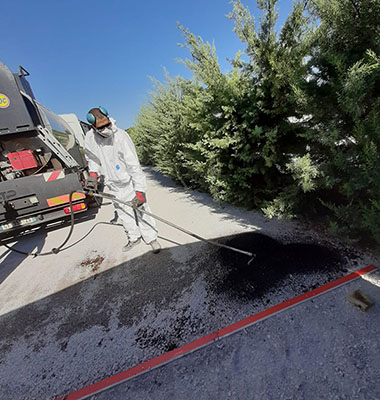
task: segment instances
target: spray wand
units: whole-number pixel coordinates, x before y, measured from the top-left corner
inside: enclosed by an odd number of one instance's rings
[[[119,199],[115,196],[111,194],[102,192],[93,192],[91,191],[87,193],[95,197],[106,199],[123,204],[129,206],[133,208],[136,216],[137,216],[138,212],[145,214],[174,228],[197,239],[208,243],[215,246],[228,249],[235,252],[249,256],[250,258],[247,264],[250,265],[254,258],[255,258],[255,254],[239,249],[216,242],[202,237],[179,226],[163,218],[153,214],[143,209],[139,208],[135,206],[130,202]]]

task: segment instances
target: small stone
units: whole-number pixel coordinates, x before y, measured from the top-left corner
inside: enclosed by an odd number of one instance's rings
[[[348,301],[363,311],[367,311],[374,303],[370,298],[361,291],[359,290],[353,291],[355,292],[350,293],[348,297]]]

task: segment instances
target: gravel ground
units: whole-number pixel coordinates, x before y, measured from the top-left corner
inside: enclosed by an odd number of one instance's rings
[[[91,397],[94,400],[119,399],[132,398],[136,400],[143,399],[250,399],[350,399],[375,400],[380,398],[379,338],[380,334],[380,291],[378,287],[364,280],[360,280],[334,290],[308,302],[299,305],[179,359]],[[359,288],[378,303],[365,314],[352,306],[347,300],[348,293]]]
[[[148,197],[153,212],[205,237],[257,253],[254,262],[247,267],[247,257],[205,244],[162,224],[157,223],[163,249],[157,256],[150,253],[147,246],[141,245],[125,255],[120,250],[126,239],[120,227],[101,224],[79,245],[55,256],[25,258],[1,248],[0,253],[0,399],[53,399],[120,372],[276,304],[343,276],[352,271],[370,264],[378,265],[378,259],[311,232],[307,232],[296,223],[265,219],[260,215],[229,206],[219,207],[206,195],[181,189],[172,182],[147,168],[149,190]],[[312,355],[320,362],[320,352],[329,340],[341,343],[342,370],[346,378],[352,380],[352,390],[359,390],[357,371],[346,363],[354,357],[343,356],[343,349],[353,348],[355,339],[361,348],[354,354],[370,366],[367,376],[370,381],[379,367],[373,355],[378,353],[376,344],[358,331],[379,333],[378,305],[365,314],[354,309],[341,294],[345,287],[298,307],[223,340],[222,347],[212,354],[213,345],[117,387],[106,399],[126,398],[125,393],[116,391],[127,389],[133,398],[160,398],[160,393],[167,398],[188,398],[203,397],[197,390],[182,393],[178,384],[184,379],[183,387],[200,386],[208,399],[214,396],[238,398],[277,398],[275,387],[284,388],[291,382],[300,386],[300,397],[294,397],[294,389],[283,390],[289,398],[313,398],[306,395],[320,382],[319,378],[310,387],[304,383],[314,375]],[[14,245],[23,250],[37,248],[49,250],[62,242],[67,233],[68,226],[57,230],[42,231],[23,237]],[[76,226],[71,243],[81,238],[95,223],[112,219],[113,207],[105,205],[99,212]],[[370,281],[357,280],[374,299],[378,299],[379,281],[375,273]],[[310,368],[303,367],[303,380],[299,376],[306,350],[310,350]],[[249,377],[244,370],[261,377],[254,385],[243,387]],[[216,377],[198,376],[203,361]],[[158,383],[138,384],[150,376],[158,376]],[[173,369],[179,363],[184,378],[178,378]],[[325,398],[330,398],[328,390],[342,383],[337,382],[326,386]],[[308,332],[314,332],[321,341],[314,339],[309,342]],[[324,299],[329,299],[329,307],[317,306]],[[255,349],[257,344],[258,353],[251,357],[248,348]],[[374,380],[369,393],[376,393]],[[282,362],[275,361],[279,351]],[[328,368],[327,364],[319,366],[322,371]],[[333,383],[336,373],[328,377]],[[318,311],[308,310],[313,305]]]

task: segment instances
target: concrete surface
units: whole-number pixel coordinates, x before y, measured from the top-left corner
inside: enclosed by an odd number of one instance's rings
[[[99,225],[78,245],[57,255],[33,258],[26,258],[0,247],[0,399],[53,399],[112,375],[278,303],[335,279],[351,271],[370,264],[378,265],[378,259],[332,242],[293,223],[266,219],[255,213],[228,206],[223,208],[214,204],[209,196],[179,188],[169,180],[147,168],[148,184],[148,199],[152,212],[204,237],[243,246],[250,242],[258,255],[253,269],[246,269],[245,260],[198,241],[161,223],[157,224],[164,251],[157,255],[151,254],[148,246],[140,245],[127,254],[120,252],[126,238],[121,226]],[[275,335],[275,341],[266,343],[271,347],[281,346],[281,340],[288,336],[288,352],[300,355],[308,339],[303,334],[297,339],[301,325],[278,328],[275,317],[250,331],[254,340],[261,340],[261,330]],[[69,227],[53,230],[44,230],[22,238],[13,246],[22,250],[40,249],[47,251],[64,241]],[[113,206],[106,205],[91,219],[78,223],[69,244],[82,238],[95,223],[113,218]],[[337,299],[337,312],[333,316],[334,326],[314,325],[324,339],[331,336],[344,341],[346,329],[340,319],[346,316]],[[226,367],[220,373],[225,375],[217,390],[210,384],[209,397],[223,393],[223,381],[226,395],[235,387],[246,391],[235,380],[237,375]],[[378,350],[374,344],[357,335],[362,350],[366,349],[363,362],[375,362],[368,356]],[[268,399],[268,387],[275,375],[270,375],[254,390]],[[256,368],[277,368],[273,358],[265,359],[265,353],[261,353]],[[378,275],[372,274],[367,283],[376,296],[379,284]],[[290,377],[279,368],[280,376],[272,384],[281,387]],[[164,383],[175,390],[177,376],[171,374]],[[179,361],[188,365],[185,376],[191,376],[191,358],[186,357]],[[230,363],[236,370],[247,368],[248,363]],[[175,392],[164,392],[167,398],[180,398]],[[133,393],[145,397],[137,383]],[[368,312],[368,316],[378,312],[376,303]],[[363,316],[359,313],[352,323],[359,324]],[[345,377],[356,373],[354,369],[344,371]],[[212,364],[212,371],[218,371],[218,364]],[[305,379],[312,370],[305,368]],[[377,333],[378,325],[369,326]],[[200,362],[202,349],[195,361]],[[193,392],[188,398],[200,397]],[[368,372],[368,380],[375,376]],[[159,387],[151,384],[149,390]],[[147,375],[137,379],[149,379]]]

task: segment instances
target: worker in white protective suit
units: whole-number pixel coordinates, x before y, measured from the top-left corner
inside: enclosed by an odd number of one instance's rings
[[[114,203],[117,216],[122,223],[128,238],[127,244],[123,247],[123,251],[128,251],[141,242],[141,238],[152,247],[153,253],[158,253],[161,247],[157,240],[157,232],[154,219],[138,211],[140,208],[150,212],[145,195],[147,189],[146,180],[138,159],[135,147],[129,135],[124,131],[116,126],[116,121],[108,116],[107,110],[102,107],[90,109],[86,117],[92,128],[85,136],[85,153],[90,173],[89,180],[96,181],[102,174],[107,191],[123,201],[131,201],[136,209],[116,202]]]

